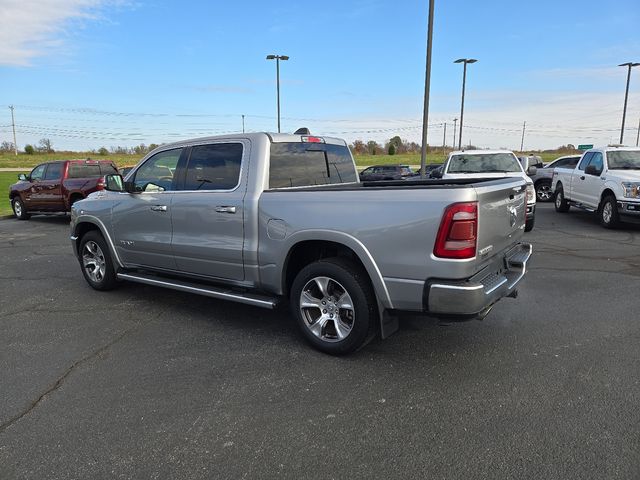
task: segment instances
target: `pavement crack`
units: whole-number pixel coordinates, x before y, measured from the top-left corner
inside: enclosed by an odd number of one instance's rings
[[[81,366],[95,359],[120,341],[131,332],[147,322],[141,322],[125,330],[119,335],[106,344],[72,364],[51,386],[34,401],[29,404],[25,409],[0,425],[0,434],[17,422],[31,413],[45,398],[59,389],[72,372]]]

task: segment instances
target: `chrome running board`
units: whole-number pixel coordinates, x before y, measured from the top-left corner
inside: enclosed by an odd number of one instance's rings
[[[228,288],[202,284],[150,275],[139,273],[118,273],[116,277],[120,280],[125,280],[153,286],[157,286],[210,297],[218,299],[227,300],[269,309],[274,309],[278,303],[277,297],[271,297],[254,293],[238,292],[232,290]]]

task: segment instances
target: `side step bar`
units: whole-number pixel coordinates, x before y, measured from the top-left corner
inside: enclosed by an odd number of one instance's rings
[[[278,298],[252,293],[237,292],[228,288],[192,283],[185,281],[164,278],[152,275],[147,275],[139,273],[118,273],[116,277],[120,280],[125,280],[153,286],[158,286],[185,292],[202,295],[218,299],[227,300],[269,309],[274,309],[278,303]]]

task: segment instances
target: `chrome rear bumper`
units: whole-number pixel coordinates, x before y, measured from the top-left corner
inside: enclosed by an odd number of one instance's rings
[[[513,295],[519,282],[524,278],[526,271],[526,267],[532,252],[532,246],[526,243],[522,243],[513,248],[501,258],[497,258],[494,263],[469,279],[458,281],[449,281],[431,280],[427,282],[425,293],[425,306],[428,313],[434,315],[461,316],[468,317],[481,314],[503,297]]]

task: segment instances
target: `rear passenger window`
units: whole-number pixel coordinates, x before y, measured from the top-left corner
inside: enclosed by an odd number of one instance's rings
[[[98,164],[91,164],[73,163],[69,163],[67,178],[96,178],[101,176],[100,168]]]
[[[48,164],[44,179],[45,180],[60,180],[62,176],[62,169],[63,163],[52,163]]]
[[[193,147],[188,162],[184,190],[227,190],[235,188],[239,182],[243,148],[242,143],[220,143]]]
[[[355,168],[347,146],[300,143],[273,143],[271,147],[269,182],[270,188],[276,188],[319,185],[353,182],[357,181]],[[373,173],[379,173],[379,169],[375,169]]]
[[[101,175],[118,174],[118,172],[116,168],[111,164],[105,164],[101,163],[99,165],[101,173]]]

